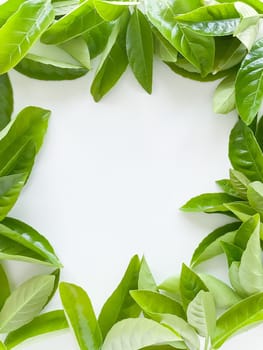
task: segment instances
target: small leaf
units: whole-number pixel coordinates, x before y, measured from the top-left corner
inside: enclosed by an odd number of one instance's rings
[[[241,199],[241,196],[237,193],[232,185],[231,181],[228,179],[220,179],[222,180],[217,180],[216,183],[221,189],[222,190],[226,193],[230,195]]]
[[[236,74],[233,74],[228,76],[223,80],[221,82],[217,87],[214,94],[213,101],[213,109],[215,113],[224,114],[226,114],[230,112],[235,109],[235,82]]]
[[[135,76],[138,81],[147,92],[152,93],[153,50],[153,38],[151,28],[143,13],[139,10],[135,9],[130,19],[127,30],[126,44],[127,52],[129,63]]]
[[[8,278],[5,271],[3,266],[1,264],[0,266],[0,284],[1,288],[0,293],[0,310],[1,310],[7,298],[9,297],[10,293],[10,288]]]
[[[123,320],[115,324],[108,333],[106,338],[102,346],[101,350],[124,350],[138,350],[144,347],[153,345],[168,344],[176,341],[181,340],[173,331],[162,325],[152,320],[141,318],[135,319],[129,319]]]
[[[243,253],[243,250],[235,244],[222,241],[221,244],[224,251],[226,255],[229,267],[231,266],[233,262],[240,261],[241,258]]]
[[[225,204],[226,208],[228,208],[237,218],[243,222],[247,221],[250,217],[256,214],[256,211],[248,205],[248,202],[237,202],[233,203]]]
[[[89,70],[91,68],[90,55],[89,49],[87,44],[83,38],[79,37],[76,38],[71,40],[64,43],[59,46],[64,50],[80,63],[83,67]]]
[[[158,289],[155,281],[145,257],[143,257],[141,263],[138,280],[138,289],[141,290],[146,290],[157,291],[157,289]]]
[[[196,296],[201,290],[208,291],[208,290],[204,283],[196,273],[185,265],[183,263],[182,268],[180,282],[180,286],[181,296],[184,308],[187,309],[187,308],[189,304]]]
[[[0,50],[1,54],[0,59],[0,74],[6,73],[17,64],[24,57],[31,47],[45,30],[53,20],[54,16],[53,10],[50,1],[38,0],[29,0],[23,2],[19,8],[0,29]]]
[[[2,130],[9,122],[10,121],[13,110],[13,93],[11,84],[7,74],[3,74],[5,75],[0,75],[0,130]]]
[[[226,242],[233,242],[235,235],[235,231],[240,227],[240,223],[234,222],[223,226],[218,228],[210,233],[207,237],[204,238],[194,252],[191,261],[191,265],[192,267],[196,266],[202,262],[207,260],[213,257],[223,253],[223,251],[220,243],[223,241]]]
[[[247,297],[247,294],[243,288],[240,282],[239,270],[240,262],[238,261],[236,261],[232,263],[229,269],[229,277],[231,284],[238,294],[243,298]]]
[[[242,199],[247,200],[247,189],[249,182],[248,178],[243,174],[240,172],[236,170],[230,169],[230,180],[232,185],[234,189]]]
[[[251,50],[247,55],[243,61],[237,76],[235,87],[236,91],[236,103],[238,112],[243,121],[248,125],[252,123],[258,112],[262,101],[263,95],[263,81],[262,77],[263,73],[263,61],[262,57],[263,49],[263,39],[259,39],[253,46]]]
[[[247,326],[252,325],[259,322],[263,320],[263,315],[262,311],[263,307],[263,293],[260,293],[247,298],[243,300],[238,303],[221,315],[217,321],[216,326],[216,330],[215,335],[212,340],[213,348],[217,349],[231,336],[238,331]]]
[[[231,162],[234,169],[242,173],[251,181],[263,181],[263,155],[261,150],[251,129],[245,125],[242,121],[238,121],[237,123],[231,132],[229,143],[229,157]]]
[[[68,328],[68,324],[64,314],[63,310],[50,311],[52,312],[45,313],[35,318],[29,323],[14,331],[9,333],[5,340],[5,344],[8,350],[12,349],[26,340],[44,334],[50,333],[56,331],[62,330]]]
[[[253,209],[255,209],[260,215],[262,219],[263,217],[263,183],[258,181],[254,181],[256,182],[253,182],[248,185],[247,194],[248,199],[249,203]]]
[[[235,236],[234,243],[234,244],[238,246],[243,250],[245,250],[247,245],[247,243],[252,234],[255,230],[258,224],[258,220],[257,215],[254,215],[242,224],[237,231]]]
[[[181,304],[180,284],[180,276],[172,276],[163,281],[158,287],[161,291],[163,291],[165,295],[167,295],[171,297],[175,300]]]
[[[64,308],[65,312],[72,327],[81,350],[97,350],[101,349],[102,341],[102,336],[91,302],[88,296],[85,291],[81,288],[75,285],[64,282],[60,284],[60,295]]]
[[[44,275],[40,276],[34,277],[21,285],[10,295],[3,307],[0,313],[0,333],[7,333],[13,331],[30,322],[40,312],[42,308],[45,304],[49,296],[52,291],[54,282],[54,276],[47,276]]]
[[[166,40],[158,30],[153,27],[152,31],[154,35],[154,50],[157,56],[162,60],[168,62],[176,62],[178,57],[178,51],[171,45],[169,41]]]
[[[207,194],[202,194],[191,199],[184,205],[180,209],[186,212],[210,212],[227,211],[227,210],[224,205],[226,203],[230,203],[238,200],[237,198],[229,195],[225,193],[205,193]]]
[[[130,290],[134,290],[138,288],[138,282],[140,267],[140,261],[138,256],[134,256],[131,260],[127,269],[121,281],[115,290],[105,303],[100,313],[98,321],[100,326],[103,337],[105,337],[108,332],[115,323],[125,318],[133,317],[137,317],[140,313],[140,309],[132,298],[129,293]]]

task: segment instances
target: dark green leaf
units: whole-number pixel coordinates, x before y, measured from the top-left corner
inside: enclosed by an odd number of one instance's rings
[[[24,326],[8,334],[5,340],[5,344],[8,350],[10,350],[23,342],[28,339],[41,335],[68,328],[68,324],[64,314],[63,310],[50,311],[52,312],[45,313],[35,318],[31,322]]]
[[[0,75],[0,130],[2,130],[9,122],[10,121],[13,110],[13,93],[11,84],[7,74],[3,74],[5,75]]]
[[[251,50],[247,55],[243,61],[237,76],[235,87],[236,89],[236,103],[238,112],[244,122],[248,125],[253,121],[257,114],[259,110],[262,101],[263,95],[263,78],[262,80],[263,72],[263,39],[259,39],[253,46]]]
[[[136,290],[138,287],[138,282],[140,267],[140,261],[138,256],[134,256],[131,260],[127,269],[121,281],[115,290],[106,302],[103,307],[101,311],[98,319],[101,331],[104,338],[108,332],[115,323],[123,319],[131,317],[136,317],[140,314],[140,309],[134,301],[129,294],[130,290]]]
[[[225,202],[226,203],[230,203],[238,200],[237,198],[229,195],[225,193],[207,193],[191,198],[186,204],[181,207],[181,211],[182,210],[186,212],[216,212],[221,211],[223,212],[228,210],[224,207]]]
[[[1,54],[0,59],[0,74],[6,73],[17,64],[24,57],[31,47],[37,40],[43,32],[53,20],[54,15],[50,0],[49,1],[43,0],[29,0],[23,2],[19,8],[0,29],[0,50]]]
[[[25,58],[21,60],[15,68],[19,72],[31,78],[42,80],[71,80],[76,79],[88,73],[88,69],[80,65],[76,65],[63,62],[39,56],[32,54],[28,54]]]
[[[152,84],[153,62],[153,38],[151,28],[149,24],[144,15],[141,11],[135,9],[130,19],[127,30],[126,46],[129,63],[135,76],[138,81],[147,92],[150,93],[152,92]]]
[[[64,282],[60,284],[60,296],[66,313],[70,324],[73,329],[80,348],[82,350],[100,350],[102,343],[102,336],[91,302],[88,296],[85,291],[81,288],[75,285]]]
[[[196,273],[185,265],[183,263],[182,268],[180,280],[180,288],[181,296],[184,308],[187,309],[188,305],[196,296],[201,290],[208,291],[208,290],[204,283]]]

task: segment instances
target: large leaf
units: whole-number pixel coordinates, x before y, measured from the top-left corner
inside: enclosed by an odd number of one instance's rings
[[[4,3],[0,5],[0,27],[2,27],[9,18],[17,11],[19,7],[25,0],[8,0],[10,1],[5,1]]]
[[[71,64],[33,54],[28,54],[25,58],[21,60],[15,68],[17,71],[29,77],[41,80],[71,80],[76,79],[88,73],[88,69],[78,64]]]
[[[189,304],[196,296],[201,290],[208,291],[207,287],[198,275],[184,264],[183,264],[181,273],[180,282],[180,289],[182,301],[185,309],[187,309],[187,308]]]
[[[153,38],[151,28],[149,23],[142,12],[136,9],[135,9],[130,19],[127,31],[126,46],[129,63],[135,76],[138,81],[147,92],[150,93],[152,92],[152,82],[153,60]]]
[[[263,154],[251,129],[245,125],[242,121],[238,121],[237,123],[231,132],[229,143],[229,157],[231,162],[234,169],[239,171],[245,175],[250,181],[263,181]]]
[[[230,112],[235,109],[235,81],[236,75],[235,73],[228,76],[220,82],[215,91],[213,98],[213,109],[215,113],[224,114],[226,114]]]
[[[4,219],[8,213],[12,208],[16,202],[19,196],[22,189],[23,189],[27,176],[26,172],[21,174],[16,174],[5,176],[0,177],[0,221]]]
[[[33,164],[36,153],[38,152],[42,144],[45,133],[46,133],[50,111],[35,107],[27,107],[19,113],[15,120],[4,129],[0,135],[0,176],[6,175],[14,173],[30,172]]]
[[[0,310],[1,310],[6,300],[9,296],[11,291],[10,292],[10,288],[8,278],[5,271],[3,266],[1,264],[0,267],[0,284],[1,288],[0,293]]]
[[[218,228],[210,233],[209,235],[204,238],[195,250],[192,257],[191,262],[191,266],[193,267],[219,254],[223,253],[222,248],[220,244],[222,241],[233,242],[235,235],[235,231],[239,228],[240,224],[235,222],[223,226]]]
[[[0,29],[0,50],[1,54],[0,59],[0,74],[7,72],[19,62],[26,54],[30,48],[37,40],[43,32],[53,20],[54,16],[53,10],[51,5],[51,1],[41,0],[29,0],[24,2],[19,8]]]
[[[231,35],[235,30],[240,21],[240,16],[234,5],[230,3],[228,4],[218,4],[206,6],[201,7],[190,12],[176,17],[176,21],[182,22],[196,32],[198,32],[204,35],[218,36]]]
[[[231,336],[235,333],[243,328],[263,321],[263,293],[260,293],[247,298],[238,303],[221,315],[217,321],[216,326],[216,330],[215,335],[212,340],[213,348],[217,349]]]
[[[128,65],[128,59],[126,51],[126,45],[125,40],[127,23],[129,16],[128,12],[125,12],[118,21],[115,25],[110,36],[106,47],[102,54],[100,63],[91,86],[91,92],[94,99],[97,102],[115,85],[125,71]]]
[[[48,44],[59,44],[77,37],[83,33],[95,28],[105,21],[98,15],[98,14],[93,6],[92,1],[88,0],[82,3],[75,9],[60,19],[51,26],[48,29],[42,36],[41,39],[42,42]]]
[[[111,328],[116,322],[126,318],[132,317],[136,317],[140,314],[140,309],[133,299],[129,294],[130,290],[136,290],[138,287],[138,282],[140,267],[140,261],[138,256],[134,256],[131,260],[127,269],[121,281],[115,290],[105,303],[101,311],[98,319],[101,331],[104,338],[108,332]]]
[[[135,319],[129,319],[123,320],[115,324],[109,332],[102,346],[101,350],[124,350],[138,350],[144,347],[153,345],[166,344],[180,340],[182,339],[176,335],[173,331],[162,325],[152,320],[141,318]]]
[[[81,350],[100,350],[102,343],[102,337],[98,323],[90,300],[88,296],[85,291],[81,288],[75,285],[64,282],[60,284],[60,295],[64,308],[65,312],[72,327]]]
[[[259,39],[253,46],[251,50],[247,55],[243,61],[237,76],[236,83],[236,103],[238,112],[244,122],[249,125],[253,121],[257,114],[259,110],[262,101],[263,95],[263,57],[262,59],[263,51],[263,39]]]
[[[18,287],[9,297],[3,307],[0,313],[0,332],[5,333],[13,331],[30,322],[34,317],[38,315],[42,308],[45,304],[48,298],[52,291],[54,282],[54,276],[48,275],[43,275],[41,276],[34,277]]]
[[[5,75],[0,75],[0,130],[2,130],[9,122],[10,121],[13,110],[13,93],[11,84],[7,74],[3,74]]]
[[[214,38],[200,35],[184,25],[177,22],[175,17],[180,13],[184,13],[199,7],[202,2],[195,0],[196,1],[167,0],[164,7],[163,3],[157,0],[144,0],[146,14],[151,22],[172,45],[191,63],[198,69],[202,76],[204,76],[213,71],[215,50],[215,45]]]
[[[47,265],[51,265],[56,267],[60,267],[62,266],[60,262],[55,253],[53,248],[44,236],[40,235],[37,231],[28,225],[18,220],[11,218],[5,218],[0,224],[0,259],[5,259],[18,260],[39,263]]]
[[[23,342],[28,339],[41,335],[68,328],[68,324],[63,310],[50,311],[52,312],[45,313],[35,318],[29,323],[14,331],[9,333],[5,340],[5,344],[8,350],[10,350]]]
[[[191,199],[185,204],[180,209],[186,212],[210,212],[227,211],[227,210],[224,205],[225,203],[229,203],[239,200],[235,197],[229,195],[225,193],[205,193],[207,194],[202,194]]]

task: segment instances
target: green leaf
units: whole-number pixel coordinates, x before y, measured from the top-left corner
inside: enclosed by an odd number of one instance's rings
[[[183,263],[182,268],[180,280],[180,288],[181,296],[184,308],[187,309],[187,308],[189,304],[196,296],[201,290],[207,291],[207,287],[205,285],[198,275],[184,264]]]
[[[217,87],[214,94],[213,99],[213,109],[215,113],[222,114],[226,114],[230,112],[235,109],[235,82],[236,74],[231,74],[221,81],[219,85]]]
[[[197,330],[198,334],[208,339],[214,335],[216,324],[216,312],[214,300],[212,294],[208,292],[201,290],[196,296],[190,303],[187,310],[187,319],[189,324]]]
[[[180,276],[172,276],[163,281],[158,287],[165,295],[169,296],[181,304],[180,284]]]
[[[3,74],[5,75],[0,75],[0,130],[2,130],[10,121],[13,110],[13,93],[11,84],[7,74]]]
[[[248,205],[248,202],[237,202],[233,203],[225,204],[226,208],[228,208],[230,212],[232,212],[237,218],[243,222],[247,221],[250,217],[256,214],[256,211]]]
[[[21,60],[15,68],[17,71],[31,78],[42,80],[71,80],[76,79],[88,73],[88,69],[78,64],[71,64],[40,56],[33,54],[28,54],[25,58]]]
[[[254,9],[260,13],[262,13],[263,11],[263,4],[261,0],[242,0],[242,3],[245,3],[249,5],[254,8]],[[229,3],[233,2],[235,3],[238,1],[234,0],[217,0],[217,2],[222,3],[222,2],[224,3],[228,2]]]
[[[220,309],[227,309],[241,300],[240,296],[231,288],[226,284],[212,275],[205,274],[201,273],[203,274],[199,274],[199,276],[205,284],[213,296],[216,306]]]
[[[0,259],[8,259],[25,261],[39,263],[53,266],[58,267],[62,266],[54,251],[52,247],[45,237],[39,234],[38,232],[28,225],[18,220],[11,218],[5,218],[0,224]]]
[[[94,5],[98,13],[104,20],[109,21],[113,21],[120,17],[124,10],[125,10],[125,6],[128,6],[124,3],[127,2],[127,4],[129,4],[133,1],[129,2],[125,1],[124,2],[116,1],[94,0]]]
[[[61,283],[59,288],[60,292],[60,296],[62,301],[65,312],[72,327],[81,350],[97,350],[101,349],[102,341],[102,336],[91,302],[88,296],[85,291],[81,288],[75,285],[63,282]]]
[[[145,257],[143,257],[141,263],[138,280],[138,289],[142,290],[146,290],[157,291],[157,289],[158,289],[155,281]]]
[[[162,35],[156,28],[152,27],[152,31],[154,35],[154,50],[156,55],[162,60],[168,62],[176,62],[178,57],[178,51],[171,45],[169,41],[165,39]]]
[[[7,333],[13,331],[30,322],[40,312],[42,308],[45,304],[48,298],[52,291],[54,282],[54,276],[46,275],[34,277],[21,285],[9,296],[4,305],[0,313],[0,333]]]
[[[220,179],[222,180],[217,180],[216,183],[221,189],[222,190],[226,193],[230,195],[241,199],[241,196],[235,190],[232,185],[231,181],[228,179]]]
[[[263,149],[263,117],[261,117],[258,122],[256,127],[256,131],[255,135],[258,143],[262,151]]]
[[[245,250],[247,246],[247,243],[252,234],[255,230],[258,224],[258,220],[257,215],[254,215],[242,224],[238,230],[237,230],[234,241],[234,244],[238,246],[243,250]]]
[[[0,50],[1,54],[0,59],[0,74],[6,73],[17,64],[24,57],[31,47],[53,20],[54,16],[53,10],[50,1],[42,0],[29,0],[23,2],[19,8],[0,29]]]
[[[258,214],[256,218],[257,222],[257,226],[249,239],[245,250],[241,258],[239,269],[240,284],[247,294],[252,294],[263,291],[263,270],[261,250],[260,241],[260,219]]]
[[[131,296],[145,313],[151,317],[151,314],[172,314],[177,316],[181,318],[185,318],[185,313],[182,307],[179,303],[172,299],[168,297],[157,292],[142,290],[136,290],[130,292]]]
[[[192,257],[191,262],[192,267],[196,266],[202,262],[207,260],[215,256],[223,253],[223,251],[220,243],[223,241],[226,242],[233,242],[236,232],[236,230],[240,227],[240,223],[235,222],[223,226],[218,228],[210,233],[207,237],[204,238],[195,250]]]
[[[201,35],[195,32],[183,25],[177,22],[175,17],[179,14],[192,10],[202,5],[200,1],[184,1],[184,2],[176,0],[167,0],[164,7],[163,3],[156,0],[146,0],[144,2],[146,14],[150,21],[160,32],[176,49],[179,52],[192,64],[198,69],[202,76],[204,76],[213,71],[215,50],[215,45],[214,38]]]
[[[257,323],[263,321],[263,293],[260,293],[247,298],[238,303],[221,315],[217,321],[215,335],[212,341],[213,348],[217,349],[231,336],[235,333],[243,328]]]
[[[117,23],[116,23],[110,36],[106,48],[102,54],[100,63],[91,86],[91,93],[95,101],[98,102],[117,82],[125,71],[128,65],[128,60],[126,50],[125,38],[126,34],[126,28],[129,15],[125,12]]]
[[[247,294],[243,288],[240,282],[239,270],[240,262],[238,261],[234,261],[231,265],[229,269],[229,277],[231,284],[238,294],[243,298],[247,297]]]
[[[5,344],[8,350],[12,349],[26,340],[41,335],[68,328],[68,324],[63,310],[50,311],[52,312],[45,313],[35,318],[29,323],[14,331],[9,333],[5,340]]]
[[[225,4],[218,4],[206,6],[201,7],[192,11],[188,13],[177,16],[176,20],[190,27],[194,31],[199,33],[203,35],[218,36],[232,35],[240,21],[240,16],[234,5],[230,3],[229,4]]]
[[[43,142],[43,139],[47,129],[48,121],[50,115],[50,111],[35,107],[27,107],[21,111],[18,115],[0,134],[0,176],[9,175],[9,174],[27,172],[29,173],[32,167],[36,153],[38,152]]]
[[[231,132],[229,143],[229,157],[231,162],[234,169],[239,171],[245,175],[250,181],[263,181],[263,154],[251,129],[245,125],[242,121],[238,121],[237,123]]]
[[[1,288],[0,293],[0,310],[1,310],[7,298],[9,297],[10,293],[10,288],[8,278],[5,271],[3,266],[1,264],[0,266],[0,284]]]
[[[5,347],[5,343],[4,345],[0,340],[0,350],[7,350],[6,345]]]
[[[115,290],[105,303],[100,313],[98,321],[100,326],[103,337],[104,338],[113,325],[117,322],[123,319],[131,317],[137,317],[140,313],[140,309],[133,299],[129,294],[130,290],[134,290],[138,288],[138,282],[140,267],[140,261],[138,256],[134,256],[131,260],[125,273],[121,281]]]
[[[53,9],[54,7],[55,16],[63,16],[72,11],[78,6],[80,1],[78,0],[65,0],[60,1],[52,1]]]
[[[249,203],[253,209],[254,209],[259,213],[261,218],[263,218],[263,183],[258,181],[254,181],[256,182],[253,182],[248,185],[247,194],[248,199]]]
[[[248,178],[243,174],[240,172],[236,170],[230,169],[230,180],[232,185],[234,189],[242,199],[247,200],[247,189],[249,182]]]
[[[57,21],[51,26],[48,29],[41,37],[41,41],[46,44],[60,44],[67,41],[77,37],[82,34],[97,27],[104,21],[98,14],[93,6],[92,1],[88,0],[82,3],[75,9]]]
[[[18,9],[22,3],[24,3],[25,0],[9,0],[0,5],[0,27],[2,27],[6,22]]]
[[[126,44],[127,52],[129,63],[134,74],[136,78],[141,85],[148,93],[152,93],[152,85],[153,63],[153,38],[151,28],[149,23],[142,12],[136,9],[135,9],[130,19],[127,30]]]
[[[226,203],[231,203],[238,200],[237,198],[229,195],[225,193],[205,193],[207,194],[202,194],[191,199],[184,205],[180,209],[186,212],[205,212],[209,213],[221,211],[227,211],[227,210],[224,205]]]
[[[252,123],[258,112],[262,101],[263,95],[263,57],[262,59],[263,51],[263,39],[259,39],[253,46],[251,50],[247,55],[243,61],[237,76],[235,88],[236,88],[236,103],[238,112],[243,121],[248,125]]]
[[[16,202],[20,194],[20,193],[24,186],[27,176],[27,174],[23,173],[25,174],[17,174],[5,176],[0,177],[0,221],[4,219],[8,213],[12,208]]]
[[[125,347],[125,350],[138,350],[144,347],[153,345],[168,344],[175,341],[182,340],[173,331],[162,325],[152,320],[141,318],[135,319],[129,319],[123,320],[115,324],[108,333],[106,338],[102,346],[101,350],[123,350]]]
[[[235,244],[222,241],[221,244],[224,251],[226,255],[229,267],[231,266],[233,262],[240,261],[240,260],[242,256],[243,250]]]
[[[76,38],[61,44],[60,47],[69,54],[75,59],[85,68],[89,70],[91,68],[90,55],[89,49],[87,44],[85,40],[80,37]]]

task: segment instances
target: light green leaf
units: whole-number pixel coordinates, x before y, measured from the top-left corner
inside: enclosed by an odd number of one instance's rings
[[[41,0],[29,0],[23,2],[19,8],[0,29],[0,50],[1,54],[0,59],[0,74],[6,73],[17,64],[24,57],[31,47],[53,20],[54,16],[53,10],[51,5],[51,1]]]
[[[230,180],[232,185],[234,189],[242,199],[247,200],[247,189],[249,182],[248,178],[242,173],[236,170],[232,169],[230,169]]]
[[[109,21],[113,21],[120,17],[124,10],[125,10],[125,6],[129,5],[132,2],[123,1],[125,2],[116,1],[94,0],[94,5],[98,13],[104,20]]]
[[[88,69],[89,70],[91,68],[90,55],[89,49],[87,44],[83,38],[79,37],[76,38],[68,41],[61,44],[60,47],[64,50],[80,63],[83,67]]]
[[[251,50],[247,55],[243,61],[237,76],[236,83],[236,103],[238,112],[243,121],[248,125],[252,123],[258,112],[262,101],[263,95],[263,57],[263,39],[259,39],[253,46]]]
[[[235,109],[235,81],[236,75],[235,73],[228,76],[220,82],[215,91],[213,98],[213,109],[215,113],[224,114],[226,114],[230,112]]]
[[[12,349],[26,340],[41,335],[61,330],[68,328],[68,324],[63,310],[50,311],[52,312],[45,313],[35,318],[29,323],[14,331],[9,333],[5,340],[5,344],[8,350]]]
[[[61,283],[59,288],[60,292],[60,295],[65,312],[70,323],[72,327],[81,350],[100,350],[102,343],[102,336],[91,302],[88,296],[85,291],[81,288],[75,285],[63,282]]]
[[[245,250],[247,246],[247,243],[253,232],[254,232],[258,225],[258,220],[257,215],[254,215],[242,224],[238,230],[237,230],[234,241],[234,244],[241,248],[243,250]]]
[[[130,19],[127,30],[126,44],[127,52],[129,63],[134,74],[136,78],[141,85],[148,93],[152,93],[152,85],[153,63],[153,38],[151,28],[149,23],[142,12],[136,9],[135,9]]]
[[[108,333],[106,338],[102,346],[101,350],[124,350],[138,350],[144,347],[154,345],[168,344],[182,339],[174,333],[174,332],[166,327],[161,325],[153,320],[141,318],[135,319],[129,319],[123,320],[115,324]]]
[[[71,80],[76,79],[88,73],[88,69],[79,64],[72,64],[64,62],[33,54],[28,54],[25,58],[21,60],[15,68],[17,71],[31,78],[42,80]]]
[[[223,253],[223,251],[220,243],[223,241],[226,242],[233,242],[236,232],[240,225],[240,223],[234,222],[220,227],[213,231],[207,236],[203,239],[195,250],[192,257],[191,262],[191,266],[194,267],[202,262],[214,257]]]
[[[63,16],[77,8],[77,5],[78,7],[80,1],[78,0],[64,0],[60,1],[53,1],[52,3],[53,9],[54,7],[55,16]]]
[[[82,34],[91,30],[95,28],[104,22],[104,21],[98,14],[95,9],[91,0],[86,0],[80,4],[77,8],[70,12],[68,14],[57,21],[51,26],[48,29],[41,37],[41,41],[46,44],[59,44],[77,37]]]
[[[240,21],[240,16],[234,5],[230,3],[229,4],[225,3],[226,4],[218,4],[206,6],[203,6],[188,13],[177,16],[176,20],[190,27],[194,31],[199,33],[203,35],[216,36],[220,36],[231,35],[235,30]]]
[[[4,345],[0,340],[0,350],[7,350],[6,345],[5,347],[5,343]]]
[[[247,298],[243,300],[238,303],[221,315],[217,321],[215,335],[212,340],[213,348],[217,349],[230,337],[235,333],[243,328],[263,321],[263,293],[260,293]]]
[[[229,143],[229,157],[231,162],[234,169],[239,171],[245,175],[250,181],[263,181],[263,154],[251,129],[245,125],[242,121],[238,121],[237,123],[231,132]]]
[[[233,203],[225,204],[226,208],[234,214],[235,214],[236,217],[243,222],[247,221],[250,217],[256,214],[256,211],[248,205],[248,202],[237,202]]]
[[[216,306],[220,309],[227,309],[241,300],[240,296],[231,288],[226,284],[220,280],[215,277],[211,275],[201,273],[199,276],[205,284],[207,287],[209,291],[213,296]]]
[[[138,289],[141,290],[146,290],[157,291],[157,289],[158,289],[155,281],[145,257],[143,257],[141,263],[138,280]]]
[[[140,309],[138,306],[129,294],[130,290],[134,290],[138,288],[138,282],[140,267],[140,261],[138,256],[134,256],[131,260],[127,269],[121,281],[115,290],[105,303],[100,313],[98,321],[100,326],[103,337],[103,339],[111,328],[116,322],[126,318],[133,317],[137,317],[140,313]]]
[[[221,211],[223,212],[229,210],[225,208],[224,204],[227,203],[231,203],[237,201],[238,199],[225,193],[205,193],[207,194],[202,194],[191,199],[185,204],[181,207],[181,210],[187,212],[205,212],[209,213]]]
[[[225,242],[221,242],[222,247],[226,255],[228,263],[229,268],[233,262],[240,261],[243,251],[241,248],[236,245],[232,243]]]
[[[231,284],[238,294],[243,298],[247,297],[247,294],[241,285],[240,281],[239,272],[240,261],[236,261],[232,263],[229,269],[229,277]]]
[[[162,35],[156,28],[152,27],[152,31],[154,35],[154,50],[156,55],[162,60],[166,62],[176,62],[178,57],[178,51],[171,45],[169,41],[165,39]]]
[[[11,84],[7,74],[3,74],[5,75],[0,75],[0,130],[2,130],[10,121],[13,110],[13,93]]]
[[[263,217],[263,183],[258,181],[254,181],[256,182],[253,182],[248,185],[247,194],[248,199],[249,203],[253,209],[255,209],[260,215],[262,219]]]
[[[10,293],[10,288],[8,278],[5,271],[3,266],[1,264],[0,266],[0,287],[1,285],[0,294],[0,310],[1,310],[7,298],[9,297]]]
[[[9,0],[0,5],[0,27],[2,27],[11,16],[17,11],[20,6],[25,0]]]
[[[180,276],[171,276],[162,282],[158,287],[165,295],[169,296],[181,304],[182,303],[180,289]]]
[[[48,275],[44,275],[40,276],[34,277],[21,285],[9,296],[0,313],[0,332],[5,333],[13,331],[28,323],[33,320],[34,317],[37,316],[45,304],[48,298],[52,291],[54,282],[54,276]]]
[[[222,180],[217,180],[216,183],[221,189],[222,190],[226,193],[230,195],[241,199],[241,196],[237,193],[232,185],[230,180],[228,179],[220,179]]]

